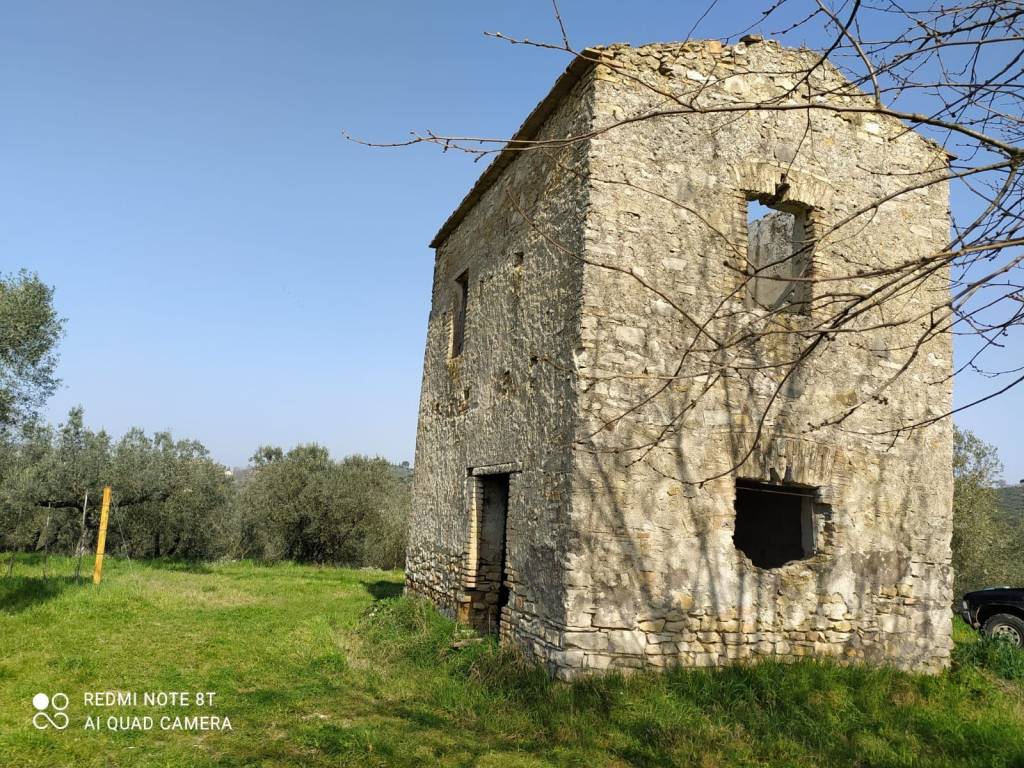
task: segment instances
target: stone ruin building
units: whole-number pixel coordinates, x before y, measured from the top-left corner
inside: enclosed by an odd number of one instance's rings
[[[902,188],[913,174],[940,176],[949,164],[944,151],[897,121],[866,112],[821,109],[746,110],[632,121],[628,118],[673,104],[663,94],[695,93],[708,104],[871,103],[826,62],[797,88],[795,81],[819,56],[768,42],[700,42],[592,49],[574,60],[438,233],[420,408],[406,586],[447,613],[524,650],[560,678],[611,668],[720,665],[739,660],[829,656],[931,671],[947,666],[951,645],[951,426],[946,421],[893,436],[877,432],[949,411],[952,342],[938,335],[911,357],[917,326],[890,326],[868,317],[861,333],[836,336],[786,380],[775,408],[767,409],[777,371],[737,366],[710,378],[707,358],[682,355],[708,317],[714,333],[770,307],[788,332],[761,337],[747,355],[780,360],[791,337],[809,322],[820,280],[839,275],[848,290],[868,290],[877,278],[852,276],[851,263],[869,272],[945,246],[949,231],[948,189],[944,182],[894,197],[839,237],[813,237],[869,202]],[[910,316],[948,295],[948,275],[939,273],[890,309]],[[862,402],[880,387],[886,395],[854,409],[842,426],[807,426]],[[745,253],[753,264],[780,263],[745,281]],[[678,430],[652,441],[671,413],[680,414]],[[645,455],[613,448],[652,443]],[[775,209],[764,219],[749,212],[759,204]]]

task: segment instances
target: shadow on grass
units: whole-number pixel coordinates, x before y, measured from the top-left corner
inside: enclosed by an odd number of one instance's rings
[[[403,584],[390,581],[380,580],[372,582],[363,582],[366,589],[375,600],[381,600],[400,596],[403,592]]]
[[[16,576],[0,578],[0,613],[17,613],[57,597],[66,590],[85,586],[89,580],[84,578],[77,582],[73,576],[35,577]]]
[[[39,566],[48,558],[44,552],[30,551],[28,552],[20,551],[15,553],[15,568],[26,565],[29,566]],[[8,551],[0,554],[4,568],[3,573],[6,573],[6,568],[12,552]]]

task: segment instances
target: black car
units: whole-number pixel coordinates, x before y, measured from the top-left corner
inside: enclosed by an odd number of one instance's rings
[[[961,605],[961,615],[967,623],[989,636],[1003,639],[1019,647],[1024,647],[1024,588],[994,587],[971,592],[964,595]]]

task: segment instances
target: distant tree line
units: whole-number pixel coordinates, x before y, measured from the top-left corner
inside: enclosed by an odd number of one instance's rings
[[[250,469],[236,476],[214,460],[198,440],[176,440],[167,432],[148,435],[134,428],[119,439],[85,427],[82,408],[74,408],[64,423],[55,428],[34,421],[0,434],[0,549],[70,554],[94,550],[103,485],[113,488],[106,551],[134,558],[164,557],[197,560],[246,558],[389,568],[401,567],[404,561],[405,529],[410,500],[408,468],[396,467],[383,459],[355,455],[337,461],[320,445],[302,445],[289,450],[262,446],[252,458]]]
[[[305,562],[393,568],[403,565],[411,479],[408,466],[396,467],[381,459],[354,455],[335,461],[321,445],[301,445],[289,451],[262,446],[253,457],[250,469],[236,476],[214,460],[199,441],[174,439],[170,433],[132,429],[118,439],[85,426],[82,408],[72,409],[64,423],[54,428],[40,421],[39,409],[60,384],[56,376],[57,350],[66,322],[55,312],[53,289],[27,270],[0,276],[0,550],[78,554],[94,550],[103,485],[113,488],[106,551],[136,558],[166,557],[199,560],[223,558],[287,559]]]
[[[256,451],[247,470],[235,475],[214,460],[198,440],[175,440],[170,433],[131,429],[119,439],[86,428],[82,408],[72,409],[64,423],[54,428],[39,420],[39,408],[56,389],[57,346],[65,326],[53,306],[53,290],[34,274],[24,271],[11,275],[0,274],[0,550],[82,554],[94,548],[103,485],[114,488],[106,551],[136,558],[168,557],[195,560],[246,558],[393,568],[403,566],[412,474],[406,464],[398,468],[383,459],[354,455],[335,461],[322,445],[301,445],[289,450],[265,446]],[[953,473],[955,479],[953,553],[957,596],[970,589],[999,584],[1024,585],[1024,489],[1000,487],[1001,466],[995,448],[966,430],[956,430]]]
[[[56,429],[33,420],[16,433],[0,433],[0,549],[70,554],[94,551],[102,487],[109,483],[114,491],[107,541],[108,553],[138,558],[294,560],[298,562],[395,568],[403,566],[412,477],[407,466],[396,466],[383,459],[354,455],[336,461],[320,444],[300,445],[287,451],[267,445],[256,450],[247,469],[235,474],[214,460],[198,440],[176,440],[166,431],[148,435],[134,428],[117,440],[85,426],[82,408],[74,408]],[[996,584],[1024,585],[1024,526],[1016,504],[1006,505],[1002,499],[1018,500],[1018,492],[998,486],[1001,467],[995,448],[966,430],[956,430],[953,472],[955,481],[953,555],[956,594]]]

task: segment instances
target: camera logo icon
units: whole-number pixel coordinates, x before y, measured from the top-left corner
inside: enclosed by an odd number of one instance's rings
[[[52,727],[56,730],[63,730],[67,728],[69,723],[69,717],[65,712],[69,703],[68,695],[61,693],[56,693],[51,696],[41,692],[34,695],[32,699],[32,705],[37,710],[32,719],[33,724],[37,729],[42,730]]]

